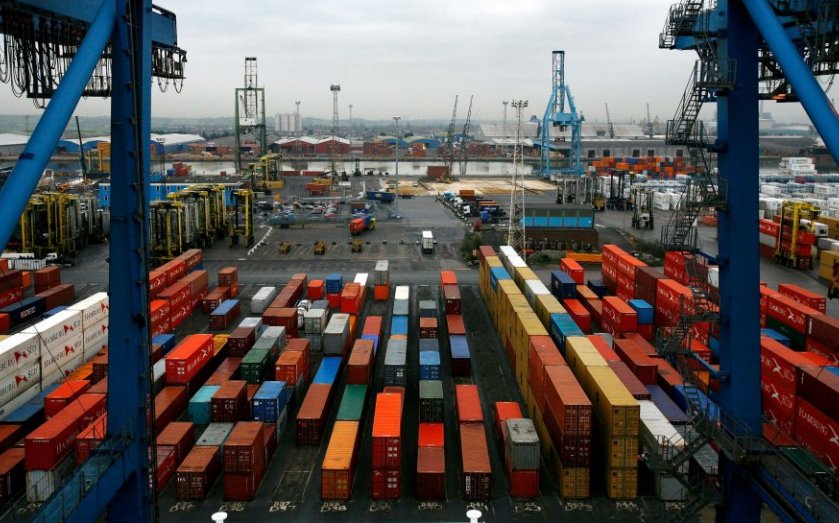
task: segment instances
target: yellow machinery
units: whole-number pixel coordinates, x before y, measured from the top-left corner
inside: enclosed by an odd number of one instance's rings
[[[196,184],[166,196],[171,200],[185,203],[196,219],[194,234],[195,235],[194,246],[200,248],[211,247],[217,239],[224,238],[228,232],[227,217],[225,202],[224,186],[220,184]]]
[[[288,254],[291,250],[293,243],[290,241],[285,241],[281,243],[280,243],[278,247],[278,254]]]
[[[254,245],[253,206],[254,195],[253,191],[246,189],[238,189],[231,194],[232,200],[232,205],[229,211],[230,215],[228,219],[228,223],[230,240],[230,245],[234,246],[242,243],[247,247]]]
[[[362,252],[363,245],[363,241],[359,239],[354,239],[353,241],[352,239],[351,251],[354,253],[358,253]]]
[[[150,227],[151,243],[150,248],[153,261],[160,263],[170,260],[181,254],[189,245],[189,237],[186,233],[187,213],[185,213],[185,206],[182,201],[151,201],[150,210]]]
[[[274,190],[281,190],[284,186],[284,180],[282,177],[282,154],[267,154],[261,157],[258,162],[248,164],[254,179],[259,178],[260,182],[258,186],[261,191],[269,194]],[[258,188],[255,179],[253,183],[254,188]]]
[[[17,238],[10,242],[9,249],[34,253],[36,257],[43,257],[50,253],[56,253],[63,256],[75,254],[92,240],[101,239],[101,223],[97,222],[96,201],[91,196],[57,192],[46,192],[33,195],[20,218]]]
[[[781,206],[781,218],[779,235],[776,246],[775,259],[776,263],[802,269],[812,268],[813,258],[813,247],[815,243],[815,235],[801,225],[801,220],[808,220],[812,222],[817,220],[821,210],[818,206],[803,202],[784,201]]]
[[[326,250],[326,245],[324,241],[319,240],[315,242],[314,249],[314,254],[317,255],[324,255]]]

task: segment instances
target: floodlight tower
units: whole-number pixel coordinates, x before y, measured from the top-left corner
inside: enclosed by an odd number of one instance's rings
[[[336,149],[336,138],[339,126],[338,95],[341,89],[340,85],[336,84],[332,84],[329,89],[333,94],[333,107],[332,130],[332,142],[330,145],[331,169],[333,173],[336,173],[335,163]]]
[[[235,89],[235,166],[237,172],[242,172],[241,149],[241,140],[243,134],[250,136],[250,141],[254,142],[260,146],[259,154],[265,154],[267,148],[265,102],[264,88],[258,87],[257,78],[257,57],[245,57],[244,87]]]
[[[513,100],[512,105],[516,112],[516,126],[513,162],[514,166],[511,185],[510,214],[507,243],[524,257],[525,253],[525,219],[524,185],[519,175],[519,165],[522,161],[522,140],[521,136],[522,120],[522,110],[528,106],[528,100]]]

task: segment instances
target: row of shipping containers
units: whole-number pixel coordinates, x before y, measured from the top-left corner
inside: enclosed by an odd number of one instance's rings
[[[61,282],[61,273],[59,267],[49,267],[35,271],[9,270],[7,260],[0,260],[0,333],[8,332],[26,323],[48,318],[65,309],[69,304],[75,300],[75,285]],[[27,297],[31,288],[34,293]],[[34,279],[34,290],[32,285]]]

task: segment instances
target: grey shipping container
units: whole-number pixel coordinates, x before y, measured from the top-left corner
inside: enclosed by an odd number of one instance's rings
[[[376,262],[374,273],[374,285],[387,285],[389,282],[389,260],[380,260]]]
[[[337,313],[332,316],[323,333],[323,351],[325,355],[343,355],[349,334],[349,315],[344,313]]]
[[[439,343],[437,339],[432,339],[427,338],[419,340],[419,352],[430,351],[439,352]]]
[[[420,422],[430,422],[443,423],[444,407],[442,382],[438,380],[423,380],[419,382],[420,408]]]
[[[262,335],[265,329],[265,326],[261,317],[246,317],[240,322],[238,326],[244,328],[254,328],[256,333],[257,338]]]
[[[251,313],[261,315],[270,304],[276,296],[277,292],[276,287],[270,286],[266,287],[261,287],[253,297],[251,300]]]
[[[310,343],[310,347],[311,351],[316,352],[322,352],[323,348],[323,338],[322,334],[307,334],[306,337]]]
[[[506,428],[505,449],[514,470],[526,470],[539,469],[540,465],[540,445],[537,433],[532,420],[525,418],[519,418],[506,420]]]
[[[391,339],[388,343],[385,357],[384,380],[384,386],[392,385],[401,386],[406,386],[406,369],[407,349],[406,340],[395,340]],[[401,343],[393,343],[395,342],[403,342]]]
[[[304,315],[304,329],[307,334],[319,334],[323,332],[327,324],[328,316],[326,309],[309,309]]]
[[[221,423],[210,423],[195,444],[197,446],[211,446],[222,447],[227,438],[234,427],[234,423],[226,422]]]
[[[419,303],[420,317],[437,317],[437,306],[435,301],[431,300],[421,300]]]
[[[406,298],[406,300],[394,300],[393,311],[393,315],[405,316],[409,315],[409,302]]]

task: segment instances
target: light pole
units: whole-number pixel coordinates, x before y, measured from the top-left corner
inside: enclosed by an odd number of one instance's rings
[[[394,116],[393,118],[395,122],[395,174],[396,186],[395,207],[398,211],[399,189],[399,146],[400,144],[398,123],[402,116]]]

